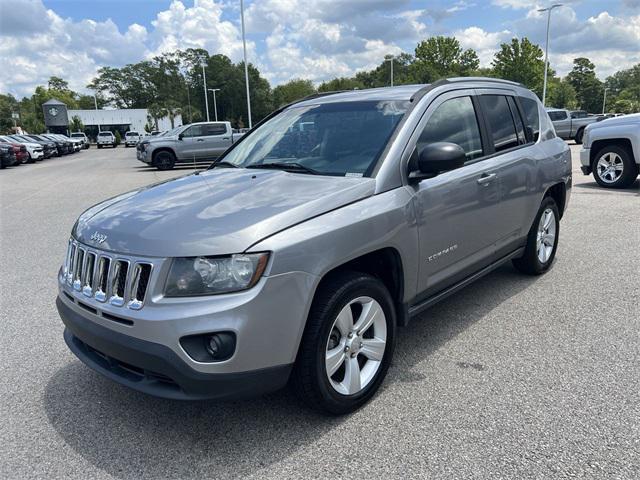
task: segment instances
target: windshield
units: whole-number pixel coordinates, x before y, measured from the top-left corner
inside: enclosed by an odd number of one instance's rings
[[[73,138],[84,138],[84,134],[82,133],[72,133],[71,136]]]
[[[286,163],[298,164],[319,174],[339,176],[368,176],[409,105],[409,101],[361,101],[292,107],[277,115],[259,127],[225,156],[224,161],[240,167],[252,167]]]
[[[131,131],[124,134],[127,136],[139,136],[138,132],[131,132]]]
[[[97,135],[102,136],[108,136],[110,137],[112,135],[111,132],[101,132]]]

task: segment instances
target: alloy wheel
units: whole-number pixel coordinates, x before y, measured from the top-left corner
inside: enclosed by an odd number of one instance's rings
[[[375,377],[381,365],[385,353],[387,336],[387,324],[384,312],[380,304],[372,298],[367,296],[362,296],[352,300],[341,310],[333,324],[326,347],[325,358],[326,373],[330,383],[334,390],[343,395],[354,395],[363,390]]]
[[[610,184],[615,182],[622,176],[624,169],[624,163],[621,156],[614,152],[607,152],[598,159],[596,170],[599,177],[604,183]]]
[[[541,216],[538,227],[536,242],[536,249],[538,260],[543,264],[547,262],[551,256],[555,244],[556,230],[556,220],[554,212],[551,208],[546,208]]]

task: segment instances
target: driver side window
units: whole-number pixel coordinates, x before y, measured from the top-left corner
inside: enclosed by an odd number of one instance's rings
[[[418,150],[429,143],[440,142],[447,142],[454,143],[462,147],[469,161],[484,156],[480,132],[473,102],[469,96],[464,96],[445,101],[433,112],[418,140],[417,144]]]
[[[183,138],[197,137],[202,136],[202,126],[200,125],[193,125],[185,130],[182,134]]]

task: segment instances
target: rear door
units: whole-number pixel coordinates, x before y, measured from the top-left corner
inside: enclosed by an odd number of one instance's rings
[[[418,226],[420,250],[418,289],[422,298],[428,297],[489,264],[493,256],[498,215],[498,184],[496,159],[487,158],[486,139],[482,132],[479,113],[473,90],[461,90],[446,93],[437,98],[427,109],[409,144],[409,148],[413,149],[413,160],[422,146],[435,142],[451,142],[460,145],[466,153],[467,161],[463,167],[423,180],[412,186],[415,190],[415,203]]]
[[[203,156],[210,158],[214,158],[219,156],[230,146],[232,142],[231,138],[232,134],[226,123],[219,122],[221,123],[212,123],[204,124],[203,127],[204,149]]]
[[[533,189],[536,172],[537,147],[534,142],[533,128],[525,129],[525,123],[519,102],[512,91],[506,90],[487,89],[478,91],[478,97],[487,131],[493,148],[494,162],[498,179],[497,185],[498,189],[499,203],[496,210],[498,221],[495,225],[496,231],[496,256],[507,255],[519,247],[529,228],[528,221],[530,197],[538,194]]]
[[[557,134],[559,137],[566,139],[570,138],[571,134],[571,119],[567,111],[561,110],[557,111],[552,111],[548,112],[549,116],[553,123]]]

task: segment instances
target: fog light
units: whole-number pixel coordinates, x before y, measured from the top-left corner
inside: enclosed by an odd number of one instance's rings
[[[180,342],[187,354],[195,360],[201,362],[217,362],[229,359],[234,353],[236,346],[236,335],[232,332],[217,332],[212,333],[188,336],[180,339]]]

